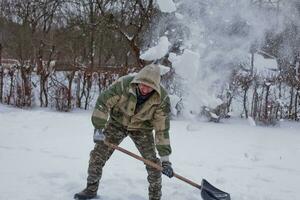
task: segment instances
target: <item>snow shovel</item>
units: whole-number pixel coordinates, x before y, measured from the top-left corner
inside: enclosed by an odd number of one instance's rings
[[[203,179],[200,185],[178,174],[174,173],[174,177],[191,185],[199,189],[200,189],[201,195],[203,200],[231,200],[230,195],[230,194],[218,189],[209,183],[207,180]],[[107,142],[109,141],[104,140],[104,143],[111,148],[118,150],[134,158],[143,162],[147,165],[156,169],[160,171],[164,170],[161,166],[153,162],[143,158],[142,157],[135,154],[114,144]]]

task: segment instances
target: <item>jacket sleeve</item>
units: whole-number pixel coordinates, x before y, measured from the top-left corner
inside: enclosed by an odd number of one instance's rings
[[[153,124],[155,132],[155,140],[156,148],[160,157],[166,156],[170,155],[172,150],[171,149],[169,136],[170,122],[170,100],[168,96],[166,96],[154,114]]]
[[[119,100],[122,94],[123,86],[123,82],[121,78],[114,83],[106,90],[100,94],[97,100],[96,105],[93,112],[91,120],[93,125],[96,129],[100,129],[104,128],[106,123],[108,119],[109,113],[112,108]]]

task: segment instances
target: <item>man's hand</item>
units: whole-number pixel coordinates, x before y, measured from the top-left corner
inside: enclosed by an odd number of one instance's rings
[[[163,167],[162,173],[170,178],[172,178],[174,174],[171,162],[167,161],[163,161],[162,163],[162,167]]]
[[[106,140],[105,139],[105,135],[103,133],[103,129],[94,129],[94,134],[93,139],[95,143],[102,141]]]

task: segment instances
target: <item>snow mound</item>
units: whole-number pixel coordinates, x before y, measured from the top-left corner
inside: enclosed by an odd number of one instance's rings
[[[153,47],[150,48],[140,56],[141,59],[150,61],[153,60],[159,59],[166,55],[168,53],[169,49],[169,48],[171,44],[166,36],[164,36],[160,38],[157,45]]]

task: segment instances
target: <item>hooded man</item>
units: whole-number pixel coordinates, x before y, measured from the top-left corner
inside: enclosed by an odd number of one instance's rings
[[[105,140],[118,146],[125,137],[129,136],[133,141],[143,158],[162,165],[163,169],[162,173],[171,178],[173,175],[173,171],[169,157],[171,150],[169,135],[170,120],[169,116],[170,112],[170,100],[166,91],[160,84],[160,69],[156,64],[151,64],[146,66],[138,73],[135,76],[131,75],[124,76],[119,79],[98,97],[96,105],[92,115],[92,122],[95,129],[94,134],[95,148],[91,151],[88,170],[87,187],[82,191],[74,195],[74,199],[91,199],[97,196],[97,192],[102,173],[103,166],[115,150],[107,146],[101,138],[105,138]],[[151,167],[145,166],[148,174],[147,179],[149,183],[149,200],[161,200],[161,172]],[[156,149],[160,157],[160,160],[156,154]]]

